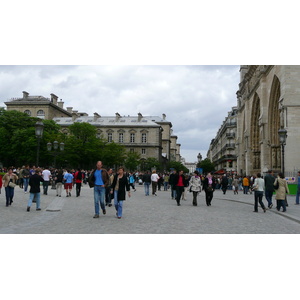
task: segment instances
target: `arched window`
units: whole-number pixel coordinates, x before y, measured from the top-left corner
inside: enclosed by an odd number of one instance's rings
[[[30,116],[31,116],[31,111],[29,110],[25,110],[24,113],[25,113]]]
[[[40,117],[44,117],[45,116],[45,112],[43,110],[39,110],[37,113],[37,116]]]

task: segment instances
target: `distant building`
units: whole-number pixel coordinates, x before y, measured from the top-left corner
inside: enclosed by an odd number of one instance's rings
[[[223,122],[215,138],[211,142],[207,155],[207,156],[215,165],[216,172],[221,174],[224,173],[228,173],[235,174],[237,171],[237,163],[236,142],[237,120],[237,107],[233,107]]]

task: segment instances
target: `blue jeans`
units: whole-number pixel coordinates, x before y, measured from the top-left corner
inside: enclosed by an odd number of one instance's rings
[[[164,191],[167,191],[168,189],[168,182],[164,182]]]
[[[47,195],[49,183],[49,181],[44,181],[43,184],[43,192],[46,196]]]
[[[299,186],[297,191],[296,198],[296,204],[299,204],[300,192],[300,188]]]
[[[268,203],[268,206],[269,208],[272,203],[272,201],[273,191],[267,190],[265,190],[265,197]]]
[[[29,178],[23,178],[23,182],[24,190],[26,193],[28,188],[29,182]]]
[[[14,195],[14,188],[7,186],[6,188],[5,186],[6,200],[6,206],[10,205],[12,203]]]
[[[32,202],[35,198],[36,202],[36,207],[37,209],[40,208],[40,193],[30,193],[30,194],[27,206],[30,207],[31,207]]]
[[[150,182],[146,182],[144,183],[145,195],[148,196],[149,196],[149,190]]]
[[[114,204],[117,212],[117,216],[120,217],[122,217],[123,205],[123,200],[118,201],[118,191],[114,191]]]
[[[104,210],[105,210],[105,205],[104,201],[105,197],[105,192],[106,190],[104,186],[96,185],[95,184],[94,191],[94,198],[95,214],[99,215],[100,210],[99,208],[99,204],[100,202],[101,209]]]

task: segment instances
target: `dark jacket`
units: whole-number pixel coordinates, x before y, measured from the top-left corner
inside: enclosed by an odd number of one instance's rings
[[[208,178],[206,177],[203,182],[203,188],[205,191],[206,193],[208,190],[209,185],[208,182]],[[211,186],[213,190],[215,190],[216,182],[214,177],[212,177],[212,184]]]
[[[182,177],[182,181],[184,186],[186,186],[186,180],[184,175],[179,175],[177,172],[174,176],[173,185],[176,186],[178,185],[179,177],[180,176]]]
[[[275,177],[270,174],[267,174],[264,178],[265,186],[265,190],[268,191],[272,192],[274,191],[274,187]]]
[[[102,179],[104,183],[105,188],[108,187],[109,183],[109,176],[106,169],[101,169],[102,171]],[[89,177],[88,182],[90,188],[94,187],[95,185],[95,178],[94,174],[97,169],[93,170],[93,171]]]
[[[128,192],[130,191],[130,187],[127,179],[125,175],[125,173],[121,179],[119,179],[119,180],[118,198],[117,199],[122,201],[126,200],[126,191]],[[118,176],[117,174],[114,178],[114,179],[113,183],[111,187],[113,190],[114,191],[118,178]]]
[[[28,192],[33,193],[40,193],[40,182],[44,182],[44,180],[40,175],[36,174],[35,174],[31,176],[30,177],[29,179],[30,191]]]
[[[151,175],[148,173],[147,173],[143,175],[142,180],[144,182],[151,183]]]

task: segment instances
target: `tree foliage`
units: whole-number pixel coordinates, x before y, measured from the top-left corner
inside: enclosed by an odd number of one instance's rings
[[[188,173],[189,171],[181,162],[173,161],[172,161],[168,163],[168,169],[175,169],[178,173],[181,169],[182,171],[183,169],[184,173]]]
[[[203,173],[206,174],[210,172],[213,172],[215,170],[215,166],[214,165],[210,160],[211,159],[207,158],[203,160],[199,163],[197,165],[198,168],[202,168],[203,169]]]
[[[124,163],[126,168],[131,171],[135,171],[140,164],[140,155],[138,153],[134,152],[128,152],[126,156],[125,163]]]

